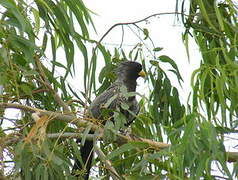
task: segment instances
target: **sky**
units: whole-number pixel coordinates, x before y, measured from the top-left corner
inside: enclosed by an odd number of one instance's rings
[[[164,16],[150,18],[149,21],[138,24],[141,28],[146,28],[149,30],[149,34],[155,45],[155,47],[164,47],[160,55],[166,55],[172,58],[177,64],[180,70],[180,72],[184,80],[183,88],[180,88],[175,77],[171,76],[172,84],[179,88],[180,98],[184,103],[186,103],[188,95],[191,89],[190,82],[190,77],[193,70],[197,68],[201,59],[200,57],[198,48],[195,43],[191,40],[190,45],[190,63],[189,63],[182,39],[183,26],[177,22],[174,15],[162,15]],[[90,31],[91,39],[99,40],[111,26],[117,23],[133,22],[139,20],[156,13],[168,13],[175,12],[175,0],[157,1],[159,0],[122,0],[118,1],[106,0],[84,0],[85,5],[93,12],[92,18],[96,28],[97,34],[91,27]],[[114,28],[102,42],[108,49],[112,50],[120,45],[121,43],[122,32],[121,27]],[[123,40],[122,48],[129,51],[141,40],[127,27],[125,27],[124,42]],[[79,63],[77,68],[79,72],[76,77],[68,80],[72,87],[78,91],[82,90],[78,82],[82,82],[82,73],[79,73],[83,66],[82,67]],[[144,83],[144,79],[139,79],[137,89],[140,94],[145,95],[148,90],[148,84]],[[9,109],[5,111],[9,119],[16,119],[22,116],[21,115],[18,110]],[[51,60],[51,52],[49,48],[47,55],[49,65]],[[62,59],[60,58],[64,57],[63,52],[60,52],[57,58]],[[101,67],[105,64],[99,64],[98,73]],[[58,75],[64,75],[59,70]],[[74,58],[80,58],[76,54]],[[147,45],[151,47],[151,44]],[[9,126],[8,122],[6,126]]]
[[[188,95],[191,90],[190,87],[191,75],[194,70],[199,67],[201,58],[198,47],[191,38],[189,42],[190,60],[189,62],[182,39],[183,25],[176,21],[175,15],[163,15],[163,16],[151,18],[146,22],[138,24],[141,28],[146,28],[149,30],[150,36],[156,47],[164,47],[160,55],[166,55],[172,58],[177,64],[181,74],[184,80],[183,87],[179,89],[181,100],[186,103]],[[119,23],[133,22],[139,20],[156,13],[175,12],[175,0],[157,1],[159,0],[122,0],[118,1],[108,0],[84,0],[84,2],[89,9],[95,13],[92,17],[97,31],[97,35],[91,28],[91,39],[99,40],[108,29],[114,24]],[[108,35],[102,42],[107,48],[111,49],[120,46],[122,33],[120,26],[111,31]],[[122,47],[129,50],[139,42],[138,38],[129,28],[125,28],[125,36]],[[147,84],[144,84],[142,79],[137,83],[139,84],[138,91],[142,94],[147,91]],[[227,150],[232,151],[236,143],[230,141],[227,144]],[[10,109],[8,114],[10,118],[16,118],[17,113],[10,113]],[[171,79],[175,86],[179,87],[176,80],[172,77]],[[71,84],[75,85],[77,80],[73,79]],[[76,89],[80,89],[77,86]]]
[[[171,57],[177,64],[184,81],[182,89],[179,86],[176,79],[171,77],[172,84],[179,88],[180,98],[183,103],[186,103],[190,92],[191,92],[191,76],[193,71],[199,67],[201,58],[198,47],[192,38],[189,41],[190,62],[188,59],[182,39],[183,25],[176,21],[175,15],[163,15],[163,16],[152,18],[146,23],[137,24],[142,28],[148,28],[150,35],[154,42],[156,47],[163,47],[161,54]],[[106,31],[113,25],[117,23],[133,22],[139,20],[156,13],[175,12],[175,0],[160,1],[156,0],[122,0],[118,1],[106,0],[86,0],[85,3],[88,8],[98,14],[93,17],[94,24],[97,28],[97,34],[92,35],[94,39],[99,40]],[[103,42],[108,48],[113,47],[119,47],[115,45],[121,43],[121,28],[119,27],[114,29]],[[138,42],[138,38],[130,32],[125,36],[123,48],[131,48],[131,46],[125,46],[128,45],[134,45]],[[225,145],[227,151],[238,151],[235,147],[237,144],[237,140],[224,137],[226,138]],[[142,80],[137,83],[139,84],[138,91],[142,94],[146,92],[147,86]],[[231,163],[229,163],[229,168],[233,168]],[[214,162],[214,169],[216,172],[216,166]],[[238,135],[232,135],[235,139]]]
[[[190,78],[193,71],[199,67],[201,57],[200,56],[198,48],[192,39],[190,41],[190,64],[189,62],[182,39],[183,25],[179,23],[174,15],[164,15],[162,16],[150,18],[147,22],[145,22],[138,24],[141,28],[146,28],[149,30],[149,34],[155,45],[155,47],[162,47],[163,49],[159,55],[166,55],[173,59],[177,64],[184,79],[183,87],[180,88],[175,77],[171,75],[171,80],[174,85],[179,88],[181,95],[181,100],[186,103],[190,90]],[[91,33],[93,39],[99,40],[108,29],[114,24],[119,23],[133,22],[144,18],[156,13],[164,13],[175,12],[176,1],[174,0],[161,1],[155,0],[122,0],[118,1],[104,0],[88,0],[84,2],[88,8],[98,15],[93,15],[93,19],[95,26],[97,29],[97,34]],[[102,42],[107,48],[112,49],[119,46],[121,42],[122,32],[121,27],[117,27],[110,32],[106,38]],[[139,41],[138,37],[127,27],[125,27],[124,35],[123,48],[126,49],[131,50]],[[144,92],[147,87],[143,84],[142,80],[139,80],[138,85],[138,92]]]

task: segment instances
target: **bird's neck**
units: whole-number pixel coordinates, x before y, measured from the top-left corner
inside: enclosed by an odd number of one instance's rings
[[[131,81],[133,80],[129,81],[128,79],[128,81],[124,81],[125,86],[126,85],[128,92],[135,92],[136,91],[136,87],[137,85],[136,81]]]
[[[123,79],[119,79],[116,81],[120,83],[125,86],[126,86],[128,92],[135,92],[136,91],[136,87],[137,85],[136,80],[131,80]]]

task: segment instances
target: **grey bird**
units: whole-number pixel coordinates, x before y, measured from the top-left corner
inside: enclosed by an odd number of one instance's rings
[[[129,107],[128,110],[120,109],[121,113],[123,113],[127,121],[124,125],[128,126],[132,123],[135,117],[133,116],[138,114],[139,110],[139,106],[137,101],[134,95],[130,96],[127,98],[123,97],[120,91],[121,87],[125,87],[128,92],[135,92],[136,90],[137,83],[136,81],[138,77],[145,77],[145,73],[142,69],[142,65],[140,63],[132,61],[123,61],[119,66],[116,71],[117,77],[116,81],[106,90],[101,94],[97,97],[95,99],[91,104],[89,108],[89,112],[90,116],[96,119],[103,120],[103,109],[107,108],[111,110],[115,110],[121,103],[125,103]],[[86,174],[83,178],[87,180],[89,177],[93,154],[92,153],[93,145],[93,141],[85,141],[84,145],[80,149],[82,160],[85,165],[86,163]],[[82,166],[77,159],[74,165],[73,170],[82,169]],[[109,105],[105,108],[106,103]],[[113,116],[112,112],[109,116]]]

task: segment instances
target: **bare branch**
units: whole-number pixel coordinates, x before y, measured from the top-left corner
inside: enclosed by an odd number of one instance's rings
[[[139,20],[131,22],[123,23],[119,23],[115,24],[108,29],[100,39],[97,43],[96,41],[96,46],[92,51],[92,56],[89,67],[89,72],[88,81],[87,83],[85,92],[86,96],[85,99],[86,97],[85,108],[87,104],[87,103],[90,98],[90,94],[91,90],[90,85],[90,80],[92,76],[92,72],[93,58],[94,57],[99,46],[103,40],[114,28],[118,26],[131,25],[135,25],[142,22],[146,21],[151,18],[154,17],[162,15],[168,15],[172,14],[177,15],[182,14],[180,15],[189,16],[183,13],[177,12],[166,12],[164,13],[156,13]]]
[[[52,121],[53,120],[57,120],[55,119],[69,123],[75,124],[76,126],[81,127],[89,126],[89,124],[92,128],[92,130],[99,130],[100,132],[104,131],[99,126],[89,121],[93,119],[91,119],[86,117],[78,118],[74,116],[60,113],[56,112],[48,111],[23,105],[19,104],[11,103],[0,103],[0,107],[5,108],[13,108],[20,109],[24,111],[31,112],[39,112],[40,116],[46,115],[50,117]]]
[[[229,162],[237,162],[238,160],[238,152],[226,152],[228,160],[227,158],[228,163]]]
[[[81,139],[84,135],[81,133],[73,133],[68,132],[64,133],[57,133],[47,134],[47,137],[50,138],[77,138]],[[94,135],[92,134],[87,134],[86,137],[87,140],[92,141],[93,141]]]
[[[186,14],[177,12],[167,12],[163,13],[156,13],[151,15],[139,20],[131,22],[123,23],[119,23],[115,24],[109,28],[106,32],[101,38],[98,42],[98,44],[100,44],[104,38],[108,35],[111,30],[118,26],[129,25],[133,25],[146,21],[151,18],[154,17],[162,15],[168,15],[172,14],[177,15],[182,14],[186,16],[187,16]]]
[[[90,120],[85,117],[86,118],[77,118],[73,116],[55,112],[47,111],[23,105],[11,103],[0,103],[0,107],[7,108],[14,108],[21,109],[25,111],[34,112],[39,112],[41,116],[46,115],[52,118],[50,119],[53,120],[59,120],[70,123],[74,124],[78,127],[82,127],[91,126],[91,130],[93,131],[98,130],[101,134],[97,135],[97,139],[101,138],[103,134],[103,128],[89,121]],[[127,136],[121,134],[117,134],[118,138],[122,139],[124,143],[131,142],[142,142],[146,143],[150,146],[155,150],[159,151],[159,150],[171,147],[171,145],[166,143],[154,141],[149,139],[142,138],[131,135],[127,135]],[[61,135],[62,138],[67,137],[77,137],[79,138],[83,136],[79,133],[56,133],[56,134],[49,135],[49,138],[59,137]],[[230,162],[236,162],[238,159],[238,152],[226,152],[227,156],[227,161]],[[5,144],[12,144],[17,142],[22,139],[14,137],[13,139],[8,139],[10,140],[4,143]],[[85,137],[89,140],[93,140],[92,139],[94,135],[88,135]]]
[[[3,108],[9,108],[20,109],[24,111],[33,112],[45,112],[45,110],[40,109],[31,107],[29,106],[19,104],[13,103],[0,103],[0,107]]]
[[[108,169],[110,174],[114,180],[118,180],[122,179],[121,176],[120,176],[112,165],[112,163],[108,160],[107,159],[105,155],[97,145],[95,144],[94,146],[94,150],[102,162],[104,162],[107,169]]]

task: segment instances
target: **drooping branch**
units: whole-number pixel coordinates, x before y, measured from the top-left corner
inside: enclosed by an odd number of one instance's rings
[[[103,134],[103,128],[89,121],[85,118],[75,118],[74,116],[43,110],[23,105],[12,103],[0,103],[0,107],[5,108],[12,108],[21,109],[25,111],[32,112],[39,112],[41,116],[45,115],[49,116],[52,120],[60,120],[65,122],[74,124],[79,127],[83,127],[90,126],[93,131],[97,130],[101,133],[97,135],[97,140],[101,138]],[[157,151],[167,148],[171,147],[171,145],[166,143],[160,142],[131,135],[127,135],[117,134],[118,138],[122,139],[124,143],[131,142],[142,142],[146,143],[152,148]],[[58,137],[62,138],[69,137],[73,137],[82,138],[83,135],[79,133],[58,133],[54,134],[49,134],[48,137],[51,138],[58,138]],[[227,161],[230,162],[234,162],[238,161],[238,152],[226,152],[227,156]],[[11,144],[12,142],[16,143],[18,141],[22,139],[23,138],[19,138],[13,137],[8,139],[7,144]],[[86,139],[88,140],[92,140],[94,135],[86,135]]]
[[[77,138],[81,139],[84,135],[81,133],[76,133],[64,132],[66,133],[61,134],[63,133],[55,133],[47,134],[47,137],[50,138]],[[87,140],[92,141],[93,141],[94,135],[92,134],[87,134],[86,137]]]
[[[124,143],[129,142],[142,142],[146,143],[152,147],[154,149],[158,151],[162,149],[168,148],[172,146],[171,145],[166,143],[160,142],[155,141],[143,138],[138,138],[140,137],[134,138],[136,137],[131,137],[120,135],[121,136],[119,137],[124,139]],[[68,132],[64,133],[57,133],[47,134],[47,137],[50,138],[63,138],[61,139],[68,138],[77,138],[81,139],[83,136],[83,134],[79,133],[71,133]],[[3,147],[15,144],[21,140],[23,139],[19,136],[13,136],[11,137],[6,138],[8,139],[4,139],[4,142],[0,142],[1,146]],[[237,162],[238,160],[238,152],[226,152],[227,158],[227,162]],[[91,140],[91,142],[94,138],[94,135],[90,134],[87,134],[86,137],[87,140]],[[101,138],[97,136],[97,140]],[[99,151],[98,153],[100,153]]]
[[[62,107],[64,112],[70,113],[70,110],[68,106],[60,97],[57,93],[51,86],[49,81],[44,72],[42,67],[43,65],[40,61],[39,57],[37,56],[35,56],[36,66],[37,64],[37,69],[41,77],[41,79],[40,83],[41,83],[45,86],[46,86],[47,90],[48,88],[49,90],[52,94],[56,102]]]
[[[11,103],[0,103],[0,107],[3,108],[11,108],[18,109],[28,112],[44,112],[46,111],[41,109],[30,107],[32,106],[21,105],[23,104]]]
[[[69,123],[75,124],[75,125],[79,127],[91,126],[92,130],[96,130],[96,129],[100,130],[101,128],[93,123],[89,121],[90,119],[86,117],[83,117],[81,118],[66,114],[64,114],[56,112],[48,111],[24,105],[13,103],[0,103],[0,107],[5,108],[11,108],[20,109],[27,112],[32,112],[32,113],[36,112],[39,113],[40,116],[46,115],[50,117],[52,121],[53,120],[57,120],[55,119]]]
[[[118,180],[122,179],[115,169],[112,165],[112,163],[108,160],[107,160],[106,156],[97,145],[94,145],[94,150],[102,162],[104,162],[106,167],[109,171],[109,172],[113,179]]]
[[[189,16],[181,12],[166,12],[164,13],[156,13],[148,16],[142,19],[136,21],[121,23],[117,23],[110,27],[103,35],[99,40],[100,41],[95,41],[96,45],[94,49],[93,47],[92,54],[92,56],[89,67],[89,74],[87,83],[85,91],[86,97],[85,108],[87,104],[87,103],[90,98],[90,94],[91,90],[90,83],[93,72],[92,71],[93,64],[93,60],[96,54],[96,52],[98,48],[101,44],[101,43],[108,34],[115,28],[119,26],[132,25],[134,25],[138,27],[136,24],[147,21],[149,19],[153,17],[164,15],[178,15]]]
[[[154,17],[162,15],[177,15],[181,14],[179,15],[189,16],[183,13],[177,12],[166,12],[164,13],[156,13],[148,16],[142,19],[135,21],[123,23],[117,23],[110,27],[103,35],[98,42],[99,45],[103,40],[110,32],[111,31],[116,27],[119,26],[130,25],[134,25],[139,23],[144,22],[153,17]]]
[[[228,158],[227,159],[228,162],[237,162],[238,160],[238,152],[226,152]]]

